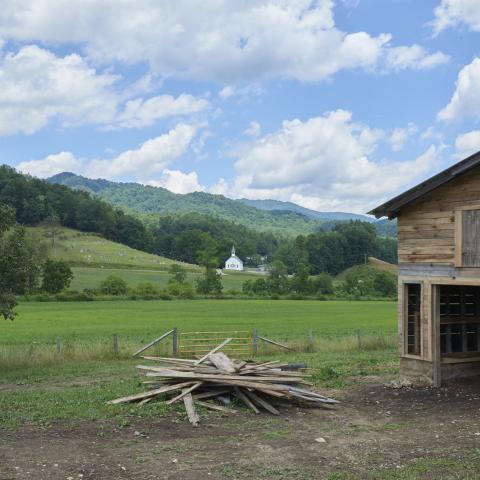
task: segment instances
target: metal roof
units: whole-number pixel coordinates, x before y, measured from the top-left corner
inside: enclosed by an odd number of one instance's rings
[[[480,150],[478,152],[457,163],[445,170],[401,194],[397,196],[368,212],[369,214],[373,215],[377,218],[386,217],[392,219],[398,216],[402,208],[416,201],[427,194],[480,165]]]

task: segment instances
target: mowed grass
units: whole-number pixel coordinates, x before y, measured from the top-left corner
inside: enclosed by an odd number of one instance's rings
[[[3,345],[29,345],[33,343],[53,343],[56,337],[86,341],[110,338],[117,333],[123,340],[146,341],[176,326],[180,331],[221,331],[258,329],[260,334],[278,339],[291,339],[304,338],[310,329],[319,337],[331,337],[351,335],[359,328],[363,334],[390,334],[396,332],[396,302],[379,302],[263,300],[207,300],[144,301],[68,302],[24,302],[18,308],[18,317],[12,322],[0,322],[0,336]]]
[[[74,277],[70,286],[70,290],[76,290],[80,291],[86,288],[93,288],[98,287],[99,283],[105,278],[110,275],[115,275],[120,277],[126,281],[131,287],[135,287],[139,284],[145,282],[151,282],[160,288],[164,288],[171,277],[167,271],[161,271],[137,269],[104,268],[72,267]],[[243,283],[247,280],[254,280],[260,278],[258,274],[243,272],[225,272],[222,276],[222,283],[224,287],[224,291],[232,290],[241,291]],[[187,276],[187,281],[193,284],[197,278],[201,277],[202,273],[200,270],[196,272],[192,271],[188,271]]]

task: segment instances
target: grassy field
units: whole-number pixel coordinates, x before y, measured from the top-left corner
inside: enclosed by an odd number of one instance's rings
[[[144,341],[175,326],[181,331],[197,331],[250,330],[255,326],[262,334],[281,339],[293,339],[307,336],[309,329],[321,337],[353,335],[358,328],[365,334],[394,333],[396,329],[396,304],[392,302],[376,302],[261,300],[246,301],[242,300],[180,300],[176,301],[131,301],[22,303],[18,309],[18,316],[14,322],[0,322],[0,337],[3,345],[29,345],[33,343],[53,343],[56,337],[86,341],[110,338],[115,333],[125,340]]]
[[[115,275],[123,278],[132,288],[143,282],[150,282],[161,288],[165,287],[170,277],[167,271],[160,271],[125,268],[121,269],[109,268],[73,267],[74,277],[70,286],[70,290],[82,290],[86,288],[96,288],[102,280],[109,275]],[[243,272],[228,272],[221,277],[225,292],[231,289],[241,291],[243,282],[250,279],[255,279],[260,278],[258,274]],[[194,283],[195,279],[202,275],[201,271],[195,272],[190,270],[187,274],[187,281]]]
[[[50,252],[50,256],[57,259],[62,259],[69,262],[74,265],[85,265],[128,268],[166,270],[171,263],[182,263],[134,249],[121,244],[110,241],[96,235],[62,227],[55,242],[55,246]],[[40,236],[44,234],[44,228],[40,227],[29,227],[30,231],[34,232]],[[183,264],[187,268],[194,270],[198,269],[197,265]],[[44,240],[50,242],[50,240]]]

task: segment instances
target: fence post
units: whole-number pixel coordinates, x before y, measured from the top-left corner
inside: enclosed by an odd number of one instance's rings
[[[308,334],[308,338],[311,343],[313,343],[314,339],[314,335],[312,330],[309,330]]]
[[[358,349],[361,349],[362,347],[362,341],[360,328],[356,330],[356,334],[358,345]]]
[[[57,354],[60,354],[61,352],[61,341],[60,337],[56,337],[56,350]]]
[[[258,333],[256,328],[253,329],[252,344],[253,354],[256,355],[258,350]]]
[[[172,353],[173,357],[176,357],[178,354],[178,342],[177,327],[175,327],[173,328],[172,337]]]
[[[116,334],[113,335],[113,340],[114,352],[117,356],[118,353],[118,335]]]

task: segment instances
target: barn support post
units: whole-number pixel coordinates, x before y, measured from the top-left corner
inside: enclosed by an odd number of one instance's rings
[[[431,299],[432,299],[431,311],[432,331],[431,341],[432,357],[432,376],[433,386],[437,388],[441,386],[441,362],[440,339],[440,325],[439,302],[439,287],[436,285],[432,285]]]

